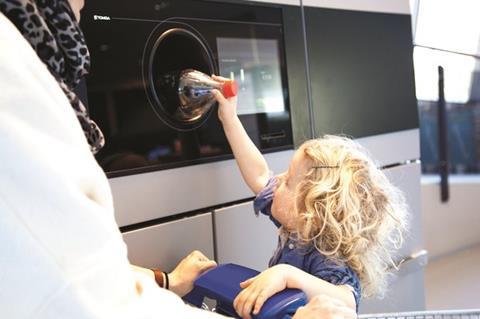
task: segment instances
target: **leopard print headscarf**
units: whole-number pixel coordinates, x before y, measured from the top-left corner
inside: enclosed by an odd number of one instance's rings
[[[74,109],[91,149],[93,153],[98,152],[105,143],[103,134],[95,122],[90,119],[86,108],[76,95],[73,90],[82,78],[88,73],[90,66],[90,58],[83,34],[80,29],[69,4],[67,0],[0,0],[0,10],[18,29],[33,48],[55,78]]]

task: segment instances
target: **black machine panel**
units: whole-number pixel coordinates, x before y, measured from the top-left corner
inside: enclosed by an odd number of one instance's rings
[[[235,79],[240,86],[238,111],[241,120],[254,143],[264,152],[292,148],[292,135],[281,7],[183,0],[161,1],[146,0],[133,4],[128,0],[86,1],[81,23],[91,53],[92,69],[87,79],[88,103],[90,114],[105,134],[107,146],[96,156],[99,163],[110,176],[115,176],[182,166],[222,159],[231,157],[231,152],[218,119],[215,106],[198,120],[190,123],[178,123],[164,115],[172,106],[173,98],[159,89],[156,75],[192,68],[208,74],[216,74]]]
[[[305,11],[308,51],[316,134],[346,134],[356,137],[361,137],[409,129],[418,128],[418,120],[413,69],[411,23],[409,15],[378,13],[306,7]]]

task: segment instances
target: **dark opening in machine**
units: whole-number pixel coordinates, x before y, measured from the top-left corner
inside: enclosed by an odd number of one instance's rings
[[[194,30],[187,30],[184,25],[182,28],[171,28],[163,32],[157,37],[156,34],[161,28],[154,30],[147,43],[143,62],[143,66],[147,95],[154,110],[161,120],[171,127],[178,130],[192,130],[202,125],[208,118],[212,110],[211,106],[188,114],[183,112],[179,112],[181,103],[179,99],[178,90],[178,76],[182,70],[193,69],[200,71],[207,74],[212,74],[216,72],[211,51],[206,43],[202,40],[200,35],[196,35]]]

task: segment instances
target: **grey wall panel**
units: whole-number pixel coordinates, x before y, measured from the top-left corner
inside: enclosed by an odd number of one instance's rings
[[[305,19],[309,59],[308,63],[311,76],[312,100],[316,135],[329,134],[347,134],[356,138],[418,128],[418,114],[415,90],[412,53],[413,49],[410,16],[397,14],[305,7]]]
[[[413,129],[409,130],[406,130],[360,138],[355,140],[367,149],[373,158],[377,161],[379,166],[385,166],[395,164],[403,163],[407,161],[418,160],[420,157],[420,144],[419,129]]]
[[[395,259],[398,261],[402,259],[407,260],[390,279],[390,283],[386,294],[383,299],[378,299],[374,298],[362,300],[360,311],[362,313],[377,313],[425,310],[424,282],[424,270],[427,260],[427,252],[423,250],[422,224],[421,211],[420,184],[421,170],[420,163],[412,163],[384,170],[389,180],[404,192],[410,212],[409,229],[408,233],[405,237],[405,242]]]
[[[292,120],[292,125],[294,145],[298,146],[307,139],[312,138],[312,132],[309,114],[309,104],[306,73],[306,63],[304,39],[301,11],[299,7],[283,7],[283,14],[284,33],[285,41],[285,52],[287,63],[288,84],[289,90],[290,109]]]
[[[214,222],[215,226],[217,257],[219,263],[235,263],[249,267],[260,271],[267,268],[268,262],[276,247],[277,241],[277,229],[267,217],[262,215],[258,217],[254,215],[252,202],[248,202],[243,204],[215,211],[214,212]]]
[[[110,179],[114,200],[116,220],[120,226],[124,226],[212,206],[252,197],[253,193],[246,187],[234,160],[227,160],[218,162],[185,167]],[[271,169],[275,172],[286,170],[293,152],[289,150],[265,155]]]
[[[405,275],[394,280],[391,284],[387,293],[383,299],[369,299],[363,300],[360,306],[359,312],[364,314],[369,313],[383,313],[394,312],[417,311],[425,310],[425,299],[423,286],[424,278],[424,273],[423,269],[418,269],[420,270]]]
[[[212,259],[214,258],[212,221],[212,213],[204,214],[137,230],[124,233],[123,237],[128,247],[128,255],[130,262],[137,265],[150,268],[157,267],[167,271],[172,270],[180,260],[194,250],[199,250]]]
[[[399,253],[399,258],[404,258],[410,256],[411,254],[424,248],[422,228],[421,201],[421,167],[420,163],[411,163],[411,164],[399,166],[384,170],[385,173],[391,182],[403,191],[408,205],[409,213],[409,229],[406,235],[404,244]]]

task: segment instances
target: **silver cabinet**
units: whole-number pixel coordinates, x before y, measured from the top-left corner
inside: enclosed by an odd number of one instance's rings
[[[277,229],[267,217],[262,215],[258,217],[254,215],[252,202],[248,202],[242,204],[214,211],[214,220],[216,239],[217,261],[220,263],[235,263],[261,271],[267,268],[268,262],[276,247],[277,243]]]
[[[394,279],[389,286],[387,293],[383,299],[379,300],[366,299],[361,302],[360,309],[360,313],[383,313],[394,312],[417,311],[425,309],[425,301],[423,285],[424,281],[424,273],[422,263],[417,263],[418,269],[417,271],[407,272]]]
[[[123,237],[128,247],[128,256],[131,263],[148,268],[157,267],[163,270],[169,271],[173,269],[182,258],[194,250],[199,250],[212,259],[214,258],[212,218],[212,213],[204,214],[169,222],[124,233]]]
[[[371,155],[377,162],[379,166],[388,166],[415,160],[420,158],[420,131],[417,127],[413,129],[394,132],[359,138],[355,140],[368,150]]]
[[[251,192],[243,181],[235,160],[226,160],[217,162],[127,176],[110,179],[115,208],[115,216],[119,226],[125,226],[160,218],[240,200],[252,196]],[[292,150],[266,154],[265,157],[271,170],[275,172],[281,172],[286,169],[293,154]]]
[[[421,173],[420,163],[409,163],[411,164],[401,165],[385,170],[387,177],[398,187],[404,192],[409,208],[410,217],[409,222],[409,231],[405,237],[405,241],[396,259],[405,261],[399,268],[398,272],[390,278],[390,284],[384,299],[368,299],[362,300],[360,307],[360,313],[376,313],[425,310],[424,282],[424,268],[427,262],[427,252],[423,250],[422,226],[421,219],[420,177]]]
[[[407,261],[399,267],[398,273],[390,279],[390,284],[384,299],[366,299],[361,302],[360,309],[360,313],[376,313],[399,312],[425,310],[424,281],[424,268],[427,262],[427,253],[424,249],[409,256]]]
[[[392,183],[394,184],[403,191],[407,202],[409,213],[409,228],[405,238],[404,244],[399,254],[401,259],[407,257],[423,249],[424,247],[422,229],[421,200],[421,187],[420,183],[421,173],[421,166],[419,162],[411,163],[410,164],[397,166],[389,169],[383,170]]]

